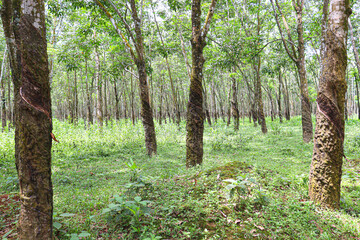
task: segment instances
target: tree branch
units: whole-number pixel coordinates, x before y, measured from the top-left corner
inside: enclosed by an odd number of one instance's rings
[[[211,20],[213,16],[215,8],[217,1],[218,0],[212,0],[210,5],[209,9],[204,26],[202,30],[202,35],[203,39],[205,39],[207,34],[209,30]]]
[[[117,25],[113,17],[112,16],[106,9],[98,0],[94,0],[94,1],[100,8],[105,14],[108,17],[114,28],[117,32],[118,34],[122,39],[126,47],[129,49],[131,57],[135,63],[136,58],[137,59],[135,55],[129,42],[121,31],[119,27]]]
[[[273,0],[270,0],[270,1],[272,5],[273,10],[275,17],[276,22],[279,30],[284,47],[288,55],[291,59],[293,61],[296,63],[297,61],[295,57],[291,54],[289,49],[286,43],[285,36],[284,38],[283,32],[281,26],[279,22],[278,16],[275,6],[273,2]]]

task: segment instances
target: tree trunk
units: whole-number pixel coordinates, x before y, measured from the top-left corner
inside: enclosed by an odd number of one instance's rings
[[[356,79],[355,83],[356,81],[356,86],[357,96],[357,100],[358,114],[358,118],[360,121],[360,101],[359,96],[360,98],[359,91],[358,82]]]
[[[87,58],[85,58],[85,73],[86,77],[85,81],[86,85],[86,96],[87,114],[87,119],[89,124],[91,124],[93,123],[93,119],[91,103],[91,92],[88,85],[88,69]]]
[[[342,168],[344,133],[344,111],[345,97],[347,86],[345,77],[347,64],[347,54],[346,49],[348,21],[348,17],[351,13],[348,0],[330,0],[330,10],[327,29],[326,28],[324,39],[325,48],[322,61],[322,68],[317,103],[318,110],[316,114],[316,124],[313,155],[310,172],[309,183],[309,193],[310,199],[325,208],[336,209],[340,207],[340,191]]]
[[[132,124],[135,125],[135,116],[134,101],[134,94],[133,79],[132,75],[130,73],[130,88],[131,86],[130,91],[130,96],[131,110],[131,114]]]
[[[105,124],[107,127],[109,117],[108,108],[107,89],[108,91],[107,83],[107,79],[105,76],[103,79],[103,90],[104,96],[103,100],[104,110],[103,108],[104,112]]]
[[[282,83],[281,76],[281,68],[279,71],[279,80],[278,95],[278,114],[280,123],[282,123],[283,122],[282,117],[281,99],[281,87]]]
[[[286,120],[290,120],[290,104],[289,93],[287,81],[286,77],[285,75],[283,89],[285,90],[284,93],[285,94],[284,97],[285,113],[285,118]]]
[[[231,95],[232,85],[230,82],[229,93],[228,97],[228,101],[229,105],[228,103],[227,116],[227,126],[229,126],[231,122]]]
[[[213,112],[213,116],[216,123],[217,121],[218,116],[217,113],[216,99],[215,96],[216,98],[215,89],[215,85],[214,80],[213,78],[212,85],[212,92],[211,96],[212,98]]]
[[[120,119],[119,104],[119,99],[117,87],[116,80],[114,80],[114,87],[115,103],[115,119],[118,121]]]
[[[96,84],[97,96],[96,111],[96,115],[99,127],[103,127],[103,107],[102,90],[102,86],[100,74],[100,63],[99,54],[97,49],[95,49],[95,76]]]
[[[48,239],[52,239],[52,235],[53,195],[51,177],[51,158],[52,134],[50,88],[45,23],[45,10],[43,1],[23,0],[21,5],[22,11],[19,32],[21,59],[21,80],[19,92],[22,97],[16,102],[18,114],[16,118],[16,123],[18,138],[17,161],[17,165],[20,187],[21,208],[18,225],[18,238],[26,240]]]
[[[302,21],[303,1],[305,0],[301,0],[301,3],[295,7],[297,15],[297,22],[298,44],[298,58],[296,64],[298,70],[300,81],[301,105],[302,126],[303,136],[303,141],[307,143],[310,142],[313,137],[313,127],[311,115],[311,108],[309,96],[308,91],[308,85],[306,76],[305,63],[305,46],[303,36],[303,26]]]
[[[232,78],[232,91],[231,110],[234,121],[234,130],[237,131],[239,130],[239,112],[238,108],[237,93],[237,82],[235,78]]]
[[[0,79],[1,83],[0,91],[1,101],[1,112],[2,128],[2,132],[4,132],[6,127],[7,118],[6,109],[6,103],[5,88],[4,84],[5,78],[1,78],[3,79]]]
[[[186,130],[187,128],[186,145],[186,166],[191,167],[202,163],[203,157],[203,139],[204,121],[202,87],[203,67],[205,60],[203,54],[203,50],[206,44],[206,37],[214,10],[216,4],[216,0],[212,0],[204,27],[201,26],[201,0],[193,0],[192,3],[191,17],[192,21],[192,36],[191,40],[192,52],[192,68],[191,75],[189,99],[187,107],[188,107],[187,116],[187,123]]]
[[[157,154],[157,148],[155,128],[152,109],[150,104],[149,89],[147,79],[146,67],[145,60],[146,62],[141,27],[141,20],[138,16],[135,0],[131,0],[130,3],[132,11],[132,17],[134,22],[136,37],[136,46],[137,56],[134,60],[137,67],[139,80],[140,97],[141,105],[141,115],[145,132],[145,143],[147,150],[148,155],[151,156],[154,154]]]
[[[267,128],[264,114],[263,107],[262,95],[261,84],[260,72],[261,60],[259,55],[257,58],[257,62],[254,66],[255,71],[256,75],[255,88],[255,102],[257,106],[257,118],[261,127],[261,129],[264,134],[267,133]]]
[[[74,73],[74,124],[77,124],[79,114],[78,111],[78,99],[79,97],[78,98],[77,76],[77,72],[75,68]]]
[[[211,118],[209,111],[209,107],[207,101],[207,95],[206,84],[207,83],[203,82],[204,98],[205,113],[207,121],[208,121],[209,126],[211,126],[212,125]]]
[[[2,127],[2,132],[4,132],[6,127],[7,120],[6,105],[6,98],[5,81],[6,77],[5,76],[6,69],[6,65],[7,47],[4,52],[4,54],[1,68],[0,79],[0,84],[1,82],[0,89],[1,105],[1,109]],[[8,91],[8,95],[10,95],[10,91]],[[8,81],[10,81],[9,79]]]

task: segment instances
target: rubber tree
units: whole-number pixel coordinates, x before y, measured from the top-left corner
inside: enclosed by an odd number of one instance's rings
[[[106,0],[106,3],[111,6],[120,19],[122,24],[131,40],[132,45],[128,40],[111,14],[101,2],[97,0],[94,1],[104,13],[107,16],[117,33],[121,38],[128,50],[131,58],[137,67],[139,84],[141,107],[141,113],[145,134],[145,143],[148,155],[151,156],[157,153],[157,148],[155,128],[153,118],[153,114],[150,102],[149,88],[146,69],[146,61],[143,36],[142,33],[142,24],[141,17],[138,13],[137,5],[135,0],[129,0],[130,4],[131,16],[133,22],[133,26],[130,26],[123,15],[111,0]],[[132,49],[135,48],[135,51]]]
[[[26,240],[41,239],[52,239],[53,195],[51,177],[51,154],[52,138],[56,139],[52,133],[50,89],[45,20],[45,12],[44,1],[25,0],[21,1],[15,0],[4,0],[1,13],[5,35],[7,39],[7,44],[14,86],[15,108],[15,158],[19,181],[21,205],[18,227],[18,238]]]
[[[308,85],[306,76],[305,59],[305,44],[304,37],[303,22],[302,18],[304,5],[305,0],[293,0],[292,2],[294,10],[296,15],[298,44],[295,47],[288,24],[280,6],[277,0],[275,0],[277,11],[276,9],[273,0],[271,0],[272,5],[276,21],[281,37],[284,46],[287,53],[290,58],[295,64],[297,68],[300,80],[301,110],[302,122],[303,142],[310,142],[313,136],[313,128],[311,116],[311,108],[308,90]],[[278,17],[277,10],[279,11],[281,17],[287,33],[287,40],[285,37]]]
[[[349,0],[330,0],[329,14],[326,29],[323,31],[324,51],[322,55],[321,72],[317,102],[316,125],[314,140],[314,147],[309,180],[309,193],[310,199],[325,208],[336,209],[340,207],[340,189],[342,172],[344,133],[345,124],[344,117],[345,96],[347,89],[346,77],[347,59],[347,46],[348,18],[351,13],[349,5]]]
[[[186,128],[187,132],[186,139],[186,166],[191,167],[202,163],[203,159],[203,137],[204,123],[203,100],[203,91],[202,87],[203,73],[203,67],[205,60],[203,54],[203,50],[206,45],[206,37],[209,31],[211,20],[216,6],[217,0],[212,0],[209,9],[204,26],[201,26],[201,0],[193,0],[191,12],[192,28],[191,47],[192,45],[192,65],[190,85],[189,99],[187,107],[187,123]]]

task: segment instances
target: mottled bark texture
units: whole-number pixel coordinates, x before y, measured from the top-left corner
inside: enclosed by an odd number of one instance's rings
[[[140,94],[141,106],[141,115],[145,132],[145,142],[147,150],[148,155],[151,156],[154,154],[157,154],[157,148],[155,128],[152,109],[150,103],[149,88],[147,78],[145,59],[145,54],[142,34],[141,27],[141,20],[138,16],[137,11],[135,0],[130,1],[132,12],[132,18],[134,22],[135,28],[136,41],[135,45],[136,45],[137,58],[135,59],[135,63],[137,67],[139,79]]]
[[[203,67],[205,60],[203,54],[203,50],[206,44],[206,36],[209,29],[210,22],[213,15],[216,2],[216,0],[212,0],[206,20],[204,27],[201,29],[201,0],[192,0],[192,36],[191,40],[192,52],[192,66],[189,97],[187,115],[187,124],[186,128],[187,132],[186,141],[186,166],[191,167],[202,163],[203,157],[203,137],[204,123],[203,100],[202,80],[203,78]]]
[[[237,131],[239,130],[239,112],[238,108],[237,93],[237,82],[235,78],[232,78],[232,93],[231,108],[232,114],[234,121],[234,130]]]
[[[15,89],[16,115],[15,125],[16,129],[15,145],[16,149],[16,161],[20,186],[20,191],[21,207],[18,228],[18,238],[27,240],[40,239],[52,239],[52,217],[53,211],[52,198],[53,194],[52,190],[51,173],[51,147],[52,143],[51,132],[52,128],[51,119],[51,106],[49,76],[45,24],[44,1],[22,0],[20,13],[20,2],[12,1],[7,1],[3,6],[9,4],[13,6],[11,19],[20,20],[18,25],[14,22],[10,23],[12,34],[14,37],[17,48],[11,50],[12,38],[10,41],[10,55]],[[19,12],[21,16],[16,16]]]
[[[315,132],[313,156],[310,171],[309,184],[309,193],[310,199],[325,208],[336,209],[340,207],[340,189],[342,170],[343,149],[344,135],[344,113],[345,97],[347,86],[345,77],[347,64],[347,45],[348,17],[351,12],[349,5],[349,0],[331,0],[330,3],[328,25],[323,37],[325,46],[322,61],[322,66],[317,103],[316,126]]]

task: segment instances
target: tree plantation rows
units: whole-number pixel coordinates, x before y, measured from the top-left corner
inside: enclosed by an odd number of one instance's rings
[[[337,210],[341,208],[341,182],[343,170],[345,131],[345,120],[360,118],[359,84],[360,72],[359,46],[360,42],[360,10],[358,1],[342,0],[308,1],[302,0],[169,0],[165,1],[139,0],[93,0],[89,1],[67,0],[57,1],[3,0],[1,8],[2,29],[0,86],[2,130],[3,134],[14,134],[12,166],[15,162],[19,183],[21,208],[19,215],[17,239],[54,239],[53,225],[60,229],[60,223],[54,225],[53,185],[51,176],[58,167],[52,167],[52,155],[61,153],[63,139],[57,136],[58,124],[69,124],[75,129],[92,132],[95,127],[105,137],[115,123],[124,133],[142,124],[142,155],[149,157],[148,161],[157,161],[163,150],[164,130],[173,125],[184,143],[184,152],[175,158],[187,159],[181,163],[190,172],[203,167],[204,155],[210,154],[206,145],[208,129],[231,129],[240,142],[249,142],[253,137],[242,139],[243,126],[251,127],[253,132],[261,128],[261,137],[270,139],[275,129],[288,124],[293,118],[300,119],[296,127],[302,133],[297,135],[298,147],[313,145],[310,173],[306,179],[306,194],[300,200],[306,199],[324,209]],[[146,210],[152,201],[144,200],[143,191],[136,188],[138,195],[130,201],[115,197],[119,205],[109,205],[104,213],[133,211],[132,230],[134,239],[159,239],[156,234],[151,238],[141,237],[141,219],[151,215]],[[241,201],[257,195],[265,203],[262,193],[251,194],[251,188],[260,188],[261,183],[249,177],[238,177],[236,181],[227,179],[229,192],[248,193],[237,200]],[[139,162],[126,162],[131,174],[130,181],[139,183],[135,187],[148,187],[139,174]],[[79,152],[86,139],[70,144]],[[3,169],[9,152],[4,151]],[[139,204],[135,214],[131,204]],[[242,145],[233,151],[246,151]],[[222,150],[227,140],[217,146]],[[193,179],[196,187],[198,172]],[[81,239],[80,235],[74,235],[72,239]],[[220,211],[222,216],[228,218],[227,213]],[[256,168],[240,166],[243,170]],[[224,239],[238,239],[223,235]],[[122,137],[112,134],[114,139]],[[175,148],[183,145],[177,142]],[[54,164],[58,164],[58,154]],[[89,237],[85,231],[82,236]],[[214,142],[212,150],[217,148]]]

